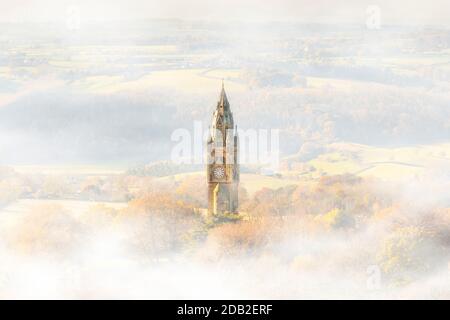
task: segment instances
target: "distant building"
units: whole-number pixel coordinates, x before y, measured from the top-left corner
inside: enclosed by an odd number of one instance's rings
[[[238,149],[238,138],[237,129],[234,125],[233,117],[223,84],[222,82],[222,89],[218,103],[213,115],[210,133],[207,143],[207,158],[208,162],[207,167],[208,195],[208,211],[210,215],[218,215],[226,213],[237,213],[238,207],[238,190],[239,178]]]

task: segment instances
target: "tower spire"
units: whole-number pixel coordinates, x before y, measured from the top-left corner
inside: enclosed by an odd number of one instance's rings
[[[208,153],[207,175],[208,189],[208,212],[212,215],[219,215],[229,213],[238,213],[238,207],[239,166],[238,161],[238,138],[236,132],[233,138],[234,123],[230,105],[228,101],[224,86],[224,79],[222,79],[222,87],[216,110],[214,111],[210,133],[210,136],[207,143]]]
[[[229,107],[229,103],[226,94],[224,86],[224,80],[222,77],[222,87],[220,96],[218,104],[218,107],[223,107],[224,109],[228,109]]]

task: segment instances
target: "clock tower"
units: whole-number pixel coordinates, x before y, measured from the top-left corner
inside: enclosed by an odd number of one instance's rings
[[[237,129],[234,125],[233,117],[225,91],[223,81],[222,88],[219,100],[213,115],[209,136],[207,143],[207,162],[208,200],[208,211],[210,215],[218,215],[226,213],[237,213],[238,207],[238,193],[239,175],[238,152],[238,138]]]

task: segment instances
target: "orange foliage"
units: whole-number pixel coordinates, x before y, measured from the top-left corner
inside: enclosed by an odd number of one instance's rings
[[[65,255],[70,249],[78,247],[83,232],[82,224],[77,221],[65,210],[61,206],[55,205],[44,205],[36,207],[30,212],[25,215],[16,226],[10,238],[10,244],[16,250],[23,253],[32,254],[48,254]]]
[[[268,219],[262,219],[258,220],[242,221],[241,222],[225,224],[218,226],[210,231],[207,241],[207,246],[212,249],[213,254],[220,257],[223,256],[248,255],[254,254],[258,252],[270,243],[276,235],[276,222],[270,223]]]

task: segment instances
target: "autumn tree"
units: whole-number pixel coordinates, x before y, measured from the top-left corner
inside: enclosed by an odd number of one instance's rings
[[[186,203],[170,194],[164,193],[154,193],[134,200],[129,203],[129,207],[120,214],[119,218],[123,222],[127,223],[132,233],[131,242],[134,248],[139,252],[147,254],[153,257],[175,253],[184,248],[196,235],[196,231],[202,227],[202,219],[193,206]]]

